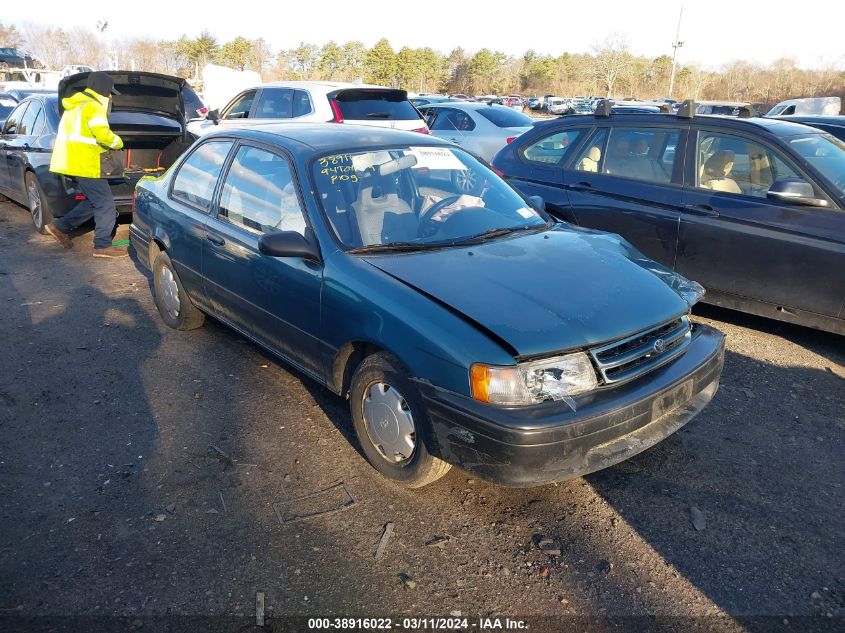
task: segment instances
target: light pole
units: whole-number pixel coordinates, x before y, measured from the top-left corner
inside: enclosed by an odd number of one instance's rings
[[[672,43],[673,50],[672,65],[671,71],[668,97],[671,98],[673,93],[676,70],[676,61],[677,49],[683,46],[684,42],[679,40],[681,21],[683,9],[683,5],[681,5],[679,16],[678,25],[675,39]]]

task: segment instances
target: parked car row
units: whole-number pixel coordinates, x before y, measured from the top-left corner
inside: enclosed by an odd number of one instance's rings
[[[492,162],[520,192],[544,197],[549,212],[572,224],[619,233],[647,256],[705,285],[708,302],[773,318],[845,334],[845,210],[845,142],[817,128],[774,119],[662,114],[632,115],[568,117],[539,124],[503,149]]]

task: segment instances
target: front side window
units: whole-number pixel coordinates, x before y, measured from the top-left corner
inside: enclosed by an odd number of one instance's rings
[[[281,156],[256,147],[243,146],[238,150],[224,181],[217,217],[255,233],[266,233],[276,231],[293,231],[305,235],[306,221],[297,194],[289,161]]]
[[[582,129],[570,129],[544,137],[525,148],[522,153],[524,159],[528,161],[546,164],[558,164],[562,163],[564,158],[573,147],[584,130]]]
[[[701,131],[698,136],[696,182],[697,188],[762,198],[766,198],[768,190],[775,181],[790,178],[801,178],[800,174],[789,163],[784,157],[770,148],[742,137],[715,132]]]
[[[18,134],[18,126],[24,115],[29,103],[27,102],[19,105],[14,109],[7,119],[4,125],[4,134]]]
[[[248,117],[255,97],[255,91],[250,91],[236,98],[236,99],[227,109],[223,114],[222,119],[240,119]]]
[[[836,187],[840,196],[845,196],[845,141],[828,134],[810,134],[788,137],[786,140],[790,147],[803,157]]]
[[[293,90],[288,88],[264,88],[261,93],[254,116],[256,118],[269,118],[274,119],[291,118],[292,112]]]
[[[415,250],[430,247],[446,247],[476,242],[523,230],[541,230],[548,226],[546,216],[528,206],[523,198],[477,159],[457,148],[426,146],[405,146],[390,149],[323,156],[314,160],[312,170],[315,187],[322,206],[340,242],[348,249],[362,248]],[[469,172],[481,186],[469,192],[459,185]]]
[[[448,108],[444,108],[437,111],[437,115],[431,131],[458,131],[462,132],[474,130],[475,124],[470,116],[466,113],[459,110]]]
[[[226,158],[233,143],[227,140],[205,142],[197,147],[180,166],[175,176],[172,191],[172,196],[205,212],[209,211],[216,184]]]
[[[574,160],[573,168],[577,171],[592,173],[599,173],[604,159],[605,146],[607,142],[608,132],[607,128],[598,128],[592,135]]]

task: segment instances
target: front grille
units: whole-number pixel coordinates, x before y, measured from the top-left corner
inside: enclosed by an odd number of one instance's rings
[[[605,384],[610,384],[630,380],[646,373],[678,357],[689,344],[691,340],[691,328],[689,318],[685,316],[647,331],[589,350]]]

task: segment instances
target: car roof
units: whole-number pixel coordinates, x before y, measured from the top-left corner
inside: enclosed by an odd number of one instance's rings
[[[535,123],[534,128],[552,127],[563,122],[575,125],[590,122],[596,124],[622,121],[627,124],[634,123],[653,124],[657,123],[668,124],[672,123],[683,125],[690,123],[705,123],[710,126],[734,129],[750,129],[756,128],[773,136],[780,137],[789,136],[811,132],[806,125],[796,122],[764,117],[739,118],[697,114],[691,119],[683,118],[671,113],[653,113],[649,114],[631,113],[615,113],[608,117],[601,117],[594,115],[565,115],[559,118]]]
[[[255,89],[273,87],[280,87],[297,88],[309,90],[324,90],[328,91],[345,88],[382,88],[392,90],[390,87],[371,84],[358,84],[347,82],[317,81],[302,81],[293,80],[289,81],[285,81],[267,82],[255,87]]]
[[[808,125],[819,124],[823,124],[841,126],[845,126],[845,116],[841,115],[817,115],[805,114],[803,115],[788,115],[775,117],[779,120],[801,123]]]
[[[416,132],[369,126],[331,123],[265,123],[243,128],[229,128],[213,132],[202,138],[208,138],[224,136],[268,141],[275,144],[282,140],[282,146],[311,153],[349,152],[364,151],[377,147],[396,146],[450,146],[449,143],[438,138]]]

